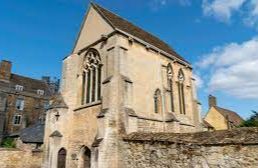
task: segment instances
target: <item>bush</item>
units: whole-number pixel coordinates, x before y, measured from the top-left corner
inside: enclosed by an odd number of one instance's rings
[[[3,140],[1,146],[1,147],[8,148],[15,148],[16,146],[15,140],[12,138],[6,138],[4,139]]]
[[[241,127],[258,127],[258,112],[254,111],[251,112],[253,112],[253,116],[252,114],[251,117],[247,120],[243,122],[240,126]]]

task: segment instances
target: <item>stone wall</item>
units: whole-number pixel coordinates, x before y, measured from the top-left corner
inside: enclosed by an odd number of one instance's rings
[[[164,134],[160,133],[156,134],[138,133],[134,133],[129,135],[124,138],[124,148],[125,167],[132,168],[140,168],[144,167],[153,168],[223,168],[253,168],[258,167],[258,129],[238,129],[231,131],[224,131],[208,132],[188,134]]]
[[[40,168],[42,163],[42,152],[40,151],[26,151],[18,149],[12,149],[0,148],[0,167],[3,168]]]

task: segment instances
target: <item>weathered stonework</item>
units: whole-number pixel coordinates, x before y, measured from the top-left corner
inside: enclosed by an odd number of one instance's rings
[[[124,137],[124,149],[123,151],[125,162],[124,168],[140,168],[144,167],[151,168],[234,168],[253,168],[258,167],[258,143],[257,139],[258,135],[258,129],[241,129],[237,130],[220,132],[207,132],[192,134],[144,134],[137,133]]]
[[[40,151],[23,150],[17,149],[12,149],[0,148],[0,167],[3,168],[40,168],[42,163],[42,154],[44,154]]]
[[[91,168],[122,168],[124,165],[122,135],[134,132],[144,131],[145,132],[195,132],[201,130],[200,113],[198,108],[194,82],[191,65],[182,58],[164,43],[146,32],[139,30],[147,38],[158,42],[160,47],[169,50],[170,54],[155,47],[147,45],[142,41],[146,39],[138,39],[121,31],[119,33],[113,24],[125,21],[115,15],[96,5],[92,4],[87,14],[82,28],[72,54],[67,57],[63,60],[63,64],[60,99],[65,106],[56,104],[47,111],[45,131],[44,148],[44,157],[43,168],[54,168],[61,164],[65,164],[69,168],[83,167],[83,164],[88,164],[90,156],[91,162]],[[94,62],[101,62],[101,80],[101,99],[96,101],[86,102],[96,95],[97,91],[91,88],[98,82],[88,84],[87,81],[96,81],[96,77],[88,73],[89,71],[94,74],[93,68],[98,66]],[[172,81],[168,85],[168,65],[172,66],[173,70],[172,75]],[[179,100],[179,83],[182,84],[181,93],[181,103]],[[97,57],[88,56],[89,51],[94,51]],[[179,72],[183,73],[183,79],[180,81],[178,76]],[[89,99],[85,93],[85,90],[90,90]],[[91,155],[89,156],[85,151],[90,151]],[[172,100],[174,106],[172,111]],[[117,20],[110,21],[112,18]],[[125,23],[129,26],[133,25]],[[136,29],[140,28],[132,27]]]
[[[151,168],[220,168],[253,168],[258,167],[258,145],[233,145],[217,146],[215,145],[205,146],[182,144],[172,144],[141,142],[131,142],[126,145],[125,151],[126,151],[125,163],[124,168],[140,168],[144,167]]]

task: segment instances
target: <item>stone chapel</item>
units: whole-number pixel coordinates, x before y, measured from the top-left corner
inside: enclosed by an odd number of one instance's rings
[[[126,156],[123,147],[123,136],[135,132],[151,133],[156,132],[181,133],[201,131],[200,104],[197,99],[194,79],[192,73],[192,65],[182,57],[167,44],[158,38],[108,10],[94,3],[91,3],[84,20],[73,50],[71,54],[63,59],[61,90],[60,94],[54,97],[47,112],[44,143],[45,146],[43,168],[124,168],[123,160]]]

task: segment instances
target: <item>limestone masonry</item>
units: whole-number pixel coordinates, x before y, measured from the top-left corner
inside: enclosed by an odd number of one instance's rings
[[[258,129],[249,129],[245,128],[243,129],[237,129],[230,131],[203,132],[201,133],[177,134],[166,134],[162,133],[156,134],[146,134],[134,133],[125,137],[124,138],[125,142],[124,146],[126,167],[131,168],[138,168],[142,167],[155,168],[191,168],[195,167],[202,168],[254,168],[258,167]]]
[[[250,159],[253,165],[257,165],[257,148],[256,143],[241,146],[229,143],[205,145],[198,144],[198,136],[203,133],[195,133],[203,130],[200,114],[200,105],[196,95],[195,80],[192,74],[192,66],[166,43],[154,36],[104,8],[92,3],[89,8],[84,20],[72,53],[63,60],[61,88],[60,94],[53,98],[47,112],[45,128],[43,168],[103,168],[182,167],[214,167],[214,165],[225,166],[230,160],[235,167],[244,166],[249,166],[244,159]],[[174,142],[173,137],[187,141],[186,136],[190,138],[190,143],[182,143]],[[205,132],[202,137],[212,136],[210,132]],[[256,130],[247,135],[258,135]],[[242,154],[237,154],[240,150]]]

